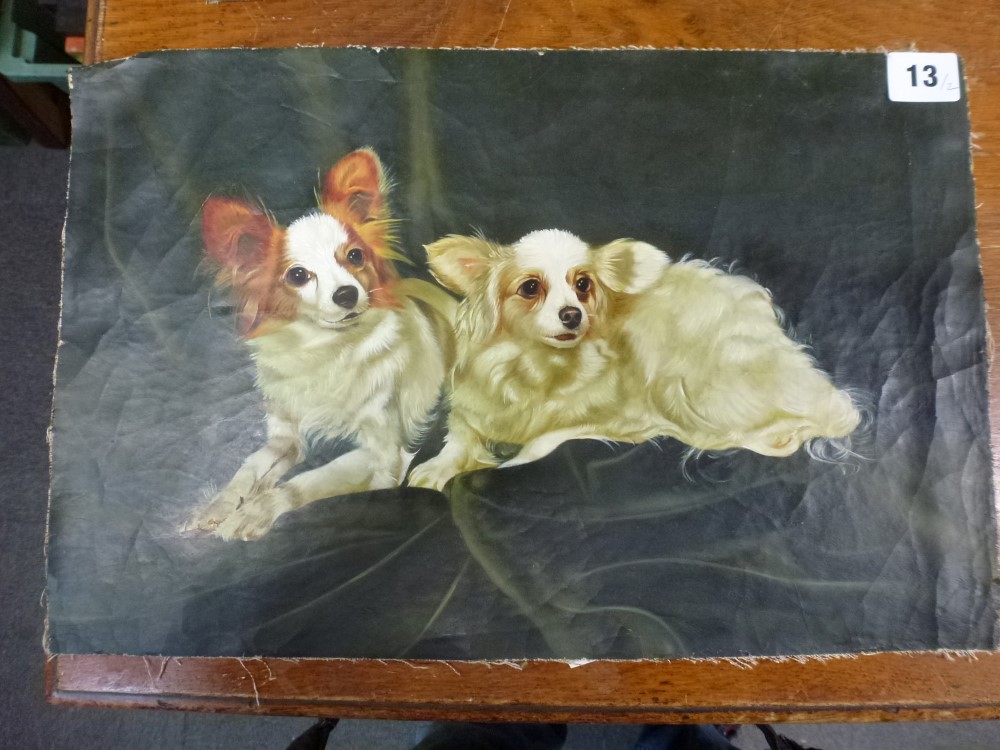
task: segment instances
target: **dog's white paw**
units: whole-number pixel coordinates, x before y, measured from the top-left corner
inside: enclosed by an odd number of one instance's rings
[[[296,507],[291,490],[284,487],[278,487],[263,492],[248,500],[231,512],[223,522],[219,523],[214,533],[218,537],[224,540],[235,540],[252,541],[260,538],[266,534],[280,516]]]
[[[182,532],[203,531],[213,531],[222,523],[238,508],[245,502],[245,496],[243,492],[227,487],[215,494],[207,505],[194,513],[185,523],[182,527]]]
[[[796,452],[804,443],[813,438],[824,436],[822,431],[814,424],[807,420],[795,418],[796,419],[780,419],[753,434],[748,435],[743,447],[763,455],[775,457],[787,457]]]
[[[450,479],[461,471],[450,462],[436,457],[414,468],[410,474],[407,483],[410,487],[419,487],[441,491]]]

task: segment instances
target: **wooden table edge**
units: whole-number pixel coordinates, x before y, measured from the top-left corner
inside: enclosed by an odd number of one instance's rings
[[[101,61],[101,41],[103,37],[104,25],[105,4],[100,0],[88,0],[85,27],[84,64],[90,65]]]
[[[84,655],[59,654],[49,657],[46,670],[47,694],[52,704],[347,718],[518,721],[688,723],[819,722],[984,719],[1000,718],[1000,652],[952,652],[930,651],[765,659],[604,660],[560,661],[444,661]]]

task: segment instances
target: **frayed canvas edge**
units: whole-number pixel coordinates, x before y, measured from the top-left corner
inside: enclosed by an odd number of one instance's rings
[[[993,425],[991,412],[992,378],[995,359],[995,341],[990,320],[990,303],[986,294],[985,279],[982,261],[982,246],[980,241],[978,215],[981,204],[977,199],[977,184],[975,178],[976,153],[982,153],[982,148],[977,142],[980,136],[972,127],[972,113],[968,95],[969,89],[968,73],[964,61],[959,57],[963,90],[967,93],[963,99],[969,131],[969,167],[972,186],[973,219],[972,226],[973,238],[983,285],[981,291],[981,299],[984,327],[984,357],[987,368],[987,375],[985,384],[987,409],[986,416],[990,437],[989,443],[990,459],[990,494],[993,499],[992,510],[993,553],[991,560],[992,572],[989,599],[992,607],[994,626],[992,635],[993,649],[1000,648],[1000,572],[1000,498],[996,480],[1000,466],[998,459],[999,440],[994,439],[997,425]]]
[[[790,54],[795,53],[840,55],[844,56],[855,55],[885,56],[892,52],[920,52],[915,42],[904,48],[892,48],[882,45],[872,48],[858,47],[851,49],[840,49],[813,47],[791,48],[725,47],[659,47],[651,45],[631,45],[600,47],[589,47],[575,46],[555,48],[551,47],[413,46],[330,45],[314,44],[272,47],[236,46],[218,48],[192,47],[146,51],[122,57],[80,66],[80,69],[109,69],[132,60],[168,56],[175,54],[200,53],[222,54],[247,51],[276,52],[294,50],[349,50],[372,51],[377,54],[384,51],[415,52],[507,52],[536,53],[540,55],[570,52],[620,52],[625,51],[711,53],[725,52]],[[961,62],[963,56],[956,54]]]
[[[992,525],[993,539],[993,552],[991,560],[993,571],[990,581],[990,601],[994,615],[993,648],[1000,648],[1000,494],[998,494],[996,479],[1000,466],[994,440],[996,426],[992,424],[991,410],[987,408],[986,420],[990,427],[990,439],[989,443],[991,472],[990,478],[993,503]],[[989,318],[989,304],[983,288],[983,305],[985,329],[985,356],[988,374],[985,383],[987,404],[991,404],[992,386],[992,379],[989,374],[993,372],[995,348],[995,343]],[[977,230],[976,245],[980,255],[980,268],[982,268],[981,259],[981,247],[978,240],[978,227]]]
[[[484,666],[488,669],[505,668],[521,671],[530,666],[561,664],[572,670],[592,665],[628,665],[667,666],[675,664],[726,665],[750,671],[761,665],[790,663],[813,664],[853,661],[866,658],[890,655],[911,658],[935,656],[951,661],[975,661],[996,656],[998,651],[979,649],[937,649],[933,650],[895,650],[816,654],[700,657],[625,659],[597,658],[559,659],[453,659],[447,660],[345,657],[196,656],[70,653],[49,655],[49,659],[98,656],[121,657],[143,660],[152,684],[161,679],[171,664],[181,665],[186,661],[235,661],[251,676],[247,663],[258,662],[263,665],[270,682],[276,679],[268,663],[327,663],[364,664],[385,666],[403,665],[415,670],[427,670],[439,666],[445,667],[462,677],[461,666]]]
[[[54,459],[53,446],[57,377],[62,343],[63,316],[65,300],[65,287],[67,232],[70,208],[70,188],[72,177],[73,143],[71,135],[67,173],[66,194],[66,207],[60,241],[60,290],[58,310],[56,351],[54,356],[52,376],[52,396],[48,427],[46,431],[49,465],[49,475],[46,518],[44,538],[44,561],[45,583],[41,596],[41,603],[45,610],[43,626],[42,646],[48,660],[53,658],[51,647],[51,627],[48,603],[49,577],[49,550],[53,505]],[[71,95],[74,87],[74,70],[71,66],[68,72],[68,88]],[[72,105],[69,115],[72,122]]]

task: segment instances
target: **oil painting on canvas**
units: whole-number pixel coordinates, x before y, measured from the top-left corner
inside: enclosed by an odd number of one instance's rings
[[[66,235],[63,310],[53,415],[47,646],[54,653],[478,659],[732,657],[994,647],[994,533],[987,410],[986,336],[964,101],[928,104],[889,102],[882,54],[645,51],[543,52],[299,49],[161,53],[92,67],[73,76],[74,138]]]

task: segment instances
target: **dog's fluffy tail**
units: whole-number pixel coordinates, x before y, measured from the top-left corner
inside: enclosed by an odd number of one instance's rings
[[[853,431],[848,435],[840,437],[826,437],[814,438],[805,442],[801,449],[812,459],[822,463],[838,465],[845,473],[855,473],[860,469],[861,463],[872,460],[863,446],[869,445],[875,421],[875,409],[868,394],[859,389],[839,389],[849,397],[859,416],[859,422]],[[694,481],[696,477],[703,480],[712,478],[704,472],[705,467],[699,464],[699,459],[706,457],[717,459],[739,453],[742,449],[734,448],[718,451],[708,451],[689,446],[685,451],[681,463],[681,473],[687,481]]]
[[[803,447],[807,454],[815,460],[825,463],[837,464],[857,469],[859,462],[870,460],[859,447],[867,443],[874,425],[875,410],[869,395],[857,389],[841,389],[851,400],[860,417],[857,426],[850,435],[834,438],[816,438],[807,442]]]

